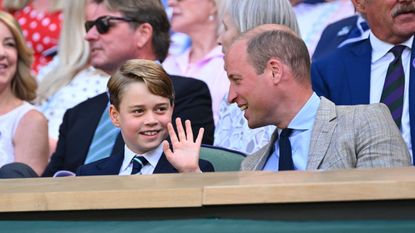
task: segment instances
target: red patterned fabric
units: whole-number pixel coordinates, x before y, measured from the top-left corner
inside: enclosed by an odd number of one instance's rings
[[[13,14],[21,26],[25,37],[29,47],[33,48],[34,54],[34,62],[32,66],[32,70],[36,75],[40,68],[44,66],[52,60],[52,56],[48,56],[48,52],[49,52],[55,48],[57,48],[61,27],[63,18],[62,12],[58,11],[50,13],[51,12],[41,12],[34,9],[31,4],[28,5],[19,11],[15,11]]]

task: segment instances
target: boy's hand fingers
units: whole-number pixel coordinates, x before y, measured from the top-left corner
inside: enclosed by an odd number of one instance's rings
[[[174,144],[178,142],[178,139],[175,131],[174,130],[172,123],[168,123],[167,127],[171,142]]]
[[[164,140],[162,143],[162,145],[163,151],[167,158],[171,158],[173,157],[173,153],[170,148],[169,144],[167,140]]]
[[[197,138],[196,139],[196,143],[199,147],[201,145],[203,137],[204,132],[204,128],[200,128],[198,134]]]
[[[185,134],[183,126],[180,118],[176,118],[176,124],[178,135],[179,140],[181,141],[186,140],[186,134]]]
[[[187,139],[192,141],[192,143],[194,139],[192,130],[191,125],[191,124],[190,120],[186,120],[185,123],[187,138]]]

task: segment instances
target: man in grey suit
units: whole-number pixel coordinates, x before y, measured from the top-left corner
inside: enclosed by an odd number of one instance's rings
[[[292,170],[339,169],[410,166],[410,156],[407,148],[396,125],[393,120],[387,107],[383,104],[348,106],[337,106],[323,97],[319,98],[312,90],[310,76],[310,59],[304,42],[288,28],[280,25],[263,25],[246,33],[233,43],[225,57],[225,67],[231,83],[229,93],[228,101],[235,103],[240,107],[248,121],[249,128],[253,128],[269,125],[276,125],[278,129],[274,132],[271,142],[257,152],[247,157],[241,165],[241,170],[269,170],[273,171]]]

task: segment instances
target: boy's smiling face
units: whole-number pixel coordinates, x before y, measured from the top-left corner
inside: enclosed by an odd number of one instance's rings
[[[110,114],[113,124],[121,129],[122,136],[128,148],[138,154],[142,154],[154,149],[160,145],[163,140],[167,138],[168,134],[167,129],[167,125],[171,120],[173,111],[173,107],[168,98],[156,95],[150,93],[146,85],[142,82],[135,82],[128,85],[122,92],[120,104],[118,111],[112,104],[110,107]]]

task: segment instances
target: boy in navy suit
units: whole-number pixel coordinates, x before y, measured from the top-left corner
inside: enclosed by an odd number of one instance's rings
[[[186,131],[183,127],[180,119],[176,120],[179,138],[174,134],[171,121],[174,105],[174,91],[170,78],[160,65],[152,61],[137,59],[126,61],[110,79],[108,83],[108,88],[110,103],[109,115],[113,124],[120,129],[125,143],[123,154],[115,154],[103,159],[79,167],[76,174],[80,176],[91,175],[120,175],[189,172],[214,171],[213,167],[208,161],[199,160],[199,167],[193,167],[183,163],[175,168],[171,164],[177,164],[174,160],[178,159],[183,160],[183,156],[194,158],[193,154],[199,153],[204,130],[200,129],[195,142],[191,131],[190,121],[186,121]],[[174,137],[172,141],[175,154],[182,157],[171,157],[167,159],[163,150],[169,155],[170,150],[168,142],[166,141],[169,131]],[[198,164],[189,162],[188,164]]]

